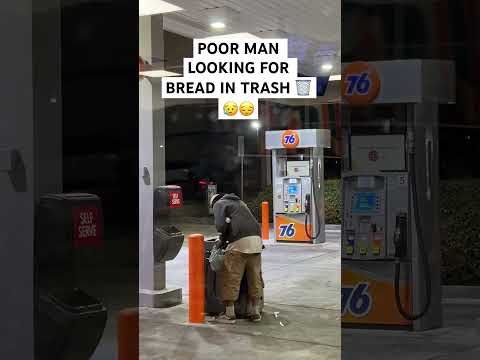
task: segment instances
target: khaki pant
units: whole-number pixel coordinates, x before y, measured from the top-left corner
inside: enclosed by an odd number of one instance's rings
[[[221,274],[221,288],[220,297],[223,302],[234,302],[238,299],[241,282],[245,272],[248,285],[248,294],[250,299],[260,299],[263,294],[263,283],[261,273],[261,254],[247,254],[235,251],[227,251],[225,255],[224,264],[224,269]]]

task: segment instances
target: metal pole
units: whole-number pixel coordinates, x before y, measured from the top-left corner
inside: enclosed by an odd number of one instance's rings
[[[243,201],[244,197],[244,157],[242,154],[241,159],[241,176],[240,193],[240,197]]]
[[[244,157],[245,153],[244,146],[244,136],[238,136],[238,156],[240,156],[241,165],[241,171],[240,178],[241,176],[240,183],[240,197],[243,201],[244,197]]]

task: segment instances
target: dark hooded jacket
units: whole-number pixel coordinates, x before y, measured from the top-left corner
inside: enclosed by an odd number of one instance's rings
[[[245,203],[235,194],[226,194],[214,204],[213,208],[216,230],[222,234],[222,239],[224,243],[231,243],[248,236],[261,236],[261,229],[259,224]],[[230,224],[226,223],[226,219],[227,217],[231,219]]]

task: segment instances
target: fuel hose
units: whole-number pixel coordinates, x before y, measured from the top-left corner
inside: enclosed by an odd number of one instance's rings
[[[322,232],[321,223],[319,216],[319,211],[318,200],[316,196],[314,196],[314,191],[315,181],[314,172],[310,166],[311,184],[311,189],[310,200],[313,196],[313,203],[315,207],[315,213],[317,217],[318,223],[320,225],[318,231],[314,234],[308,230],[308,224],[312,225],[312,231],[313,229],[313,219],[311,211],[311,206],[309,203],[305,216],[305,220],[304,225],[306,234],[309,239],[313,241],[319,238]]]
[[[415,153],[413,139],[413,133],[411,129],[409,135],[410,146],[409,157],[411,168],[409,172],[410,182],[412,187],[413,203],[413,213],[415,221],[415,225],[418,242],[418,246],[420,255],[424,270],[424,274],[426,289],[426,300],[421,311],[419,313],[415,314],[408,312],[403,306],[400,294],[400,281],[401,265],[399,257],[396,258],[395,265],[395,297],[396,305],[400,313],[406,320],[414,321],[423,317],[429,309],[431,304],[432,289],[430,267],[427,253],[424,242],[422,225],[420,219],[418,192],[416,174]]]

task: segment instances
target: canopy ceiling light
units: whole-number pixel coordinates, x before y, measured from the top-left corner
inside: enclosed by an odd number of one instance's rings
[[[250,33],[244,32],[240,33],[236,33],[223,35],[211,36],[206,37],[205,39],[214,40],[240,40],[247,39],[245,40],[252,39],[259,39],[259,37]]]
[[[225,23],[220,21],[215,21],[217,22],[212,22],[210,25],[211,28],[215,30],[221,30],[226,28],[226,27]]]
[[[139,16],[145,16],[159,14],[175,12],[183,10],[182,8],[162,0],[139,0]]]
[[[211,8],[204,10],[203,15],[206,19],[211,29],[215,31],[221,31],[232,25],[236,20],[238,16],[238,12],[226,6]]]
[[[252,128],[257,130],[261,128],[261,123],[258,121],[253,121],[251,124],[251,126]]]
[[[330,72],[333,68],[333,65],[330,63],[323,63],[321,66],[322,71],[326,72]]]

